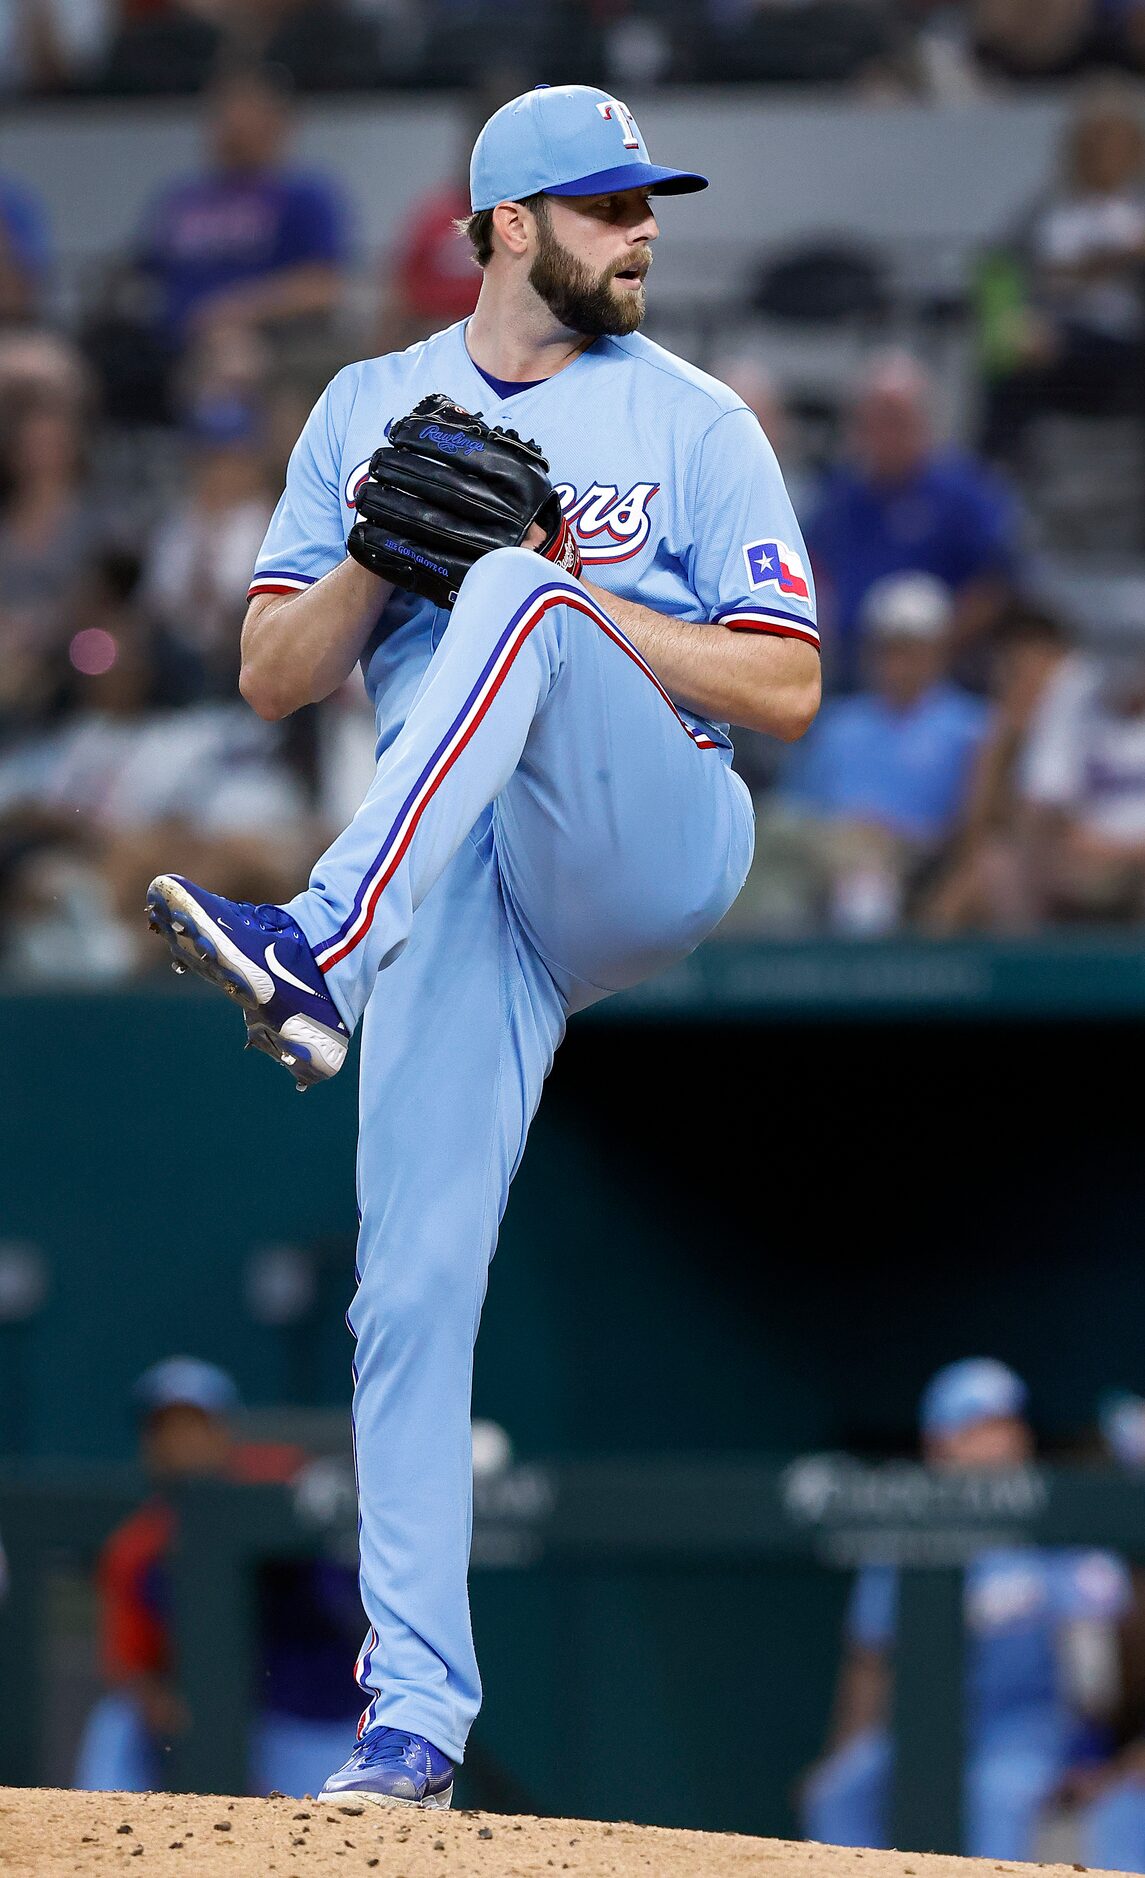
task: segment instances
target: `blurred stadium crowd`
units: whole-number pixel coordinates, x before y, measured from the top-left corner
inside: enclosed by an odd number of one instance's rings
[[[849,0],[758,6],[727,0],[692,8],[599,1],[545,9],[449,0],[259,0],[226,8],[137,0],[12,0],[0,5],[0,82],[32,93],[198,91],[202,138],[199,168],[157,191],[129,246],[72,296],[57,291],[62,261],[34,175],[0,172],[0,964],[17,981],[118,980],[157,968],[138,916],[141,884],[163,864],[249,900],[284,899],[358,801],[372,770],[372,726],[358,685],[281,725],[260,722],[236,696],[238,641],[248,574],[309,403],[344,359],[406,344],[471,309],[479,279],[452,221],[468,207],[461,181],[429,190],[380,178],[403,202],[403,227],[390,253],[362,255],[342,178],[293,157],[297,87],[429,81],[408,47],[447,44],[466,69],[477,119],[541,68],[578,76],[842,79],[942,96],[944,87],[1080,72],[1054,170],[1018,227],[1002,232],[955,297],[928,307],[932,330],[955,326],[972,381],[963,398],[904,336],[880,288],[877,258],[820,245],[763,270],[746,313],[786,323],[857,320],[862,344],[837,395],[817,400],[787,383],[759,329],[731,352],[697,338],[690,353],[742,392],[775,443],[801,518],[820,594],[829,693],[817,726],[791,753],[742,734],[736,751],[760,806],[757,861],[728,935],[1026,932],[1054,922],[1137,922],[1145,909],[1145,424],[1145,120],[1129,72],[1145,52],[1145,9],[1115,0],[882,7]],[[785,31],[809,54],[835,43],[820,14],[867,47],[846,72],[772,69]],[[1108,577],[1113,594],[1096,647],[1075,601]],[[657,320],[654,279],[648,332],[678,342]],[[1075,567],[1061,541],[1087,550]]]
[[[618,84],[787,82],[845,85],[874,91],[943,96],[989,80],[1043,80],[1110,65],[1135,72],[1145,66],[1145,6],[1134,0],[927,0],[556,0],[541,9],[522,0],[6,0],[0,11],[0,88],[36,95],[81,94],[112,96],[195,93],[224,56],[237,54],[278,61],[303,88],[322,91],[378,86],[440,87],[471,83],[474,69],[500,59],[561,71],[566,81]]]

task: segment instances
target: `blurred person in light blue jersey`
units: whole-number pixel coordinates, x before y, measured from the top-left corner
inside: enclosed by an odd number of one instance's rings
[[[1125,1745],[1095,1779],[1096,1794],[1084,1813],[1080,1854],[1086,1862],[1106,1870],[1134,1872],[1145,1870],[1145,1571],[1138,1565],[1133,1572],[1136,1596],[1133,1610],[1122,1631],[1124,1697],[1120,1732]],[[1116,1467],[1138,1475],[1145,1469],[1145,1398],[1128,1390],[1107,1390],[1098,1407],[1097,1427],[1103,1448]]]
[[[887,576],[872,588],[863,606],[869,687],[853,697],[829,701],[790,761],[784,793],[788,798],[825,817],[873,823],[910,842],[932,844],[950,833],[963,802],[974,755],[984,733],[988,715],[986,705],[947,680],[951,595],[943,583],[921,573]]]
[[[1039,1815],[1074,1765],[1100,1751],[1094,1737],[1116,1688],[1113,1630],[1131,1600],[1128,1572],[1119,1559],[1103,1552],[1011,1546],[984,1549],[967,1567],[964,1609],[967,1632],[967,1753],[964,1794],[964,1851],[979,1858],[1022,1859],[1032,1856]],[[899,1568],[874,1564],[861,1569],[852,1594],[832,1744],[808,1778],[803,1795],[803,1831],[816,1840],[855,1846],[886,1846],[892,1755],[888,1718]],[[949,1469],[1011,1469],[1027,1464],[1034,1455],[1025,1384],[1012,1370],[994,1359],[974,1358],[947,1365],[931,1379],[920,1404],[923,1456],[931,1466]]]

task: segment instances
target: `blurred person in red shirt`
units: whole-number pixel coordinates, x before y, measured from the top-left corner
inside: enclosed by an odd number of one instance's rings
[[[189,1725],[172,1662],[168,1557],[176,1534],[176,1516],[167,1494],[181,1481],[212,1478],[250,1484],[291,1481],[307,1460],[303,1451],[287,1444],[239,1442],[232,1424],[241,1401],[233,1378],[215,1365],[179,1355],[157,1363],[139,1379],[132,1398],[140,1419],[141,1458],[153,1485],[152,1495],[117,1528],[105,1545],[98,1568],[102,1670],[109,1689],[89,1715],[81,1741],[74,1784],[80,1789],[134,1792],[161,1788],[162,1755]],[[252,1788],[302,1795],[319,1785],[330,1755],[360,1705],[356,1686],[347,1670],[347,1640],[361,1628],[361,1612],[352,1571],[318,1559],[285,1562],[263,1598],[263,1684],[269,1690],[252,1742]]]
[[[144,1791],[158,1784],[159,1754],[186,1727],[186,1716],[172,1677],[165,1561],[175,1532],[175,1514],[164,1494],[173,1484],[192,1478],[228,1477],[233,1459],[230,1418],[240,1403],[234,1380],[216,1366],[190,1358],[172,1358],[149,1369],[136,1386],[133,1397],[140,1416],[140,1457],[154,1487],[153,1495],[110,1535],[98,1565],[101,1670],[111,1690],[89,1715],[79,1753],[75,1784],[82,1789]]]
[[[385,267],[387,290],[377,342],[379,352],[397,351],[473,313],[482,277],[456,224],[469,213],[468,188],[453,180],[421,196],[411,208]]]
[[[475,308],[482,277],[461,224],[470,215],[469,152],[487,118],[529,82],[512,71],[497,71],[484,79],[467,116],[450,178],[418,195],[408,209],[396,239],[382,266],[382,301],[374,349],[380,353],[400,350],[468,316]]]

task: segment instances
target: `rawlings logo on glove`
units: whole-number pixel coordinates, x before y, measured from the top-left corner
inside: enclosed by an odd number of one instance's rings
[[[420,440],[429,442],[452,454],[461,453],[469,455],[484,451],[486,446],[482,439],[469,436],[460,431],[447,431],[436,425],[428,425],[419,432]]]
[[[523,440],[514,431],[491,427],[438,392],[420,401],[411,413],[387,425],[388,442],[376,451],[354,498],[358,517],[347,542],[350,554],[373,573],[444,608],[452,607],[466,573],[482,556],[501,547],[521,545],[535,522],[545,533],[537,552],[577,577],[581,570],[580,554],[548,475],[548,464],[536,443]]]

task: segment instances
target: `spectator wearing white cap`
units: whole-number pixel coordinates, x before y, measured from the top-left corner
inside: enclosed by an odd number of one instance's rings
[[[869,688],[849,697],[828,699],[815,725],[789,761],[777,799],[761,808],[756,857],[747,903],[761,926],[805,927],[824,919],[837,930],[871,933],[892,929],[910,908],[911,898],[958,828],[976,752],[987,727],[987,706],[946,679],[952,601],[943,584],[925,573],[888,576],[873,586],[862,608]]]
[[[964,1607],[967,1633],[966,1670],[965,1852],[997,1860],[1033,1857],[1039,1815],[1081,1752],[1092,1752],[1092,1725],[1115,1698],[1113,1631],[1130,1600],[1129,1576],[1120,1559],[1102,1552],[1010,1546],[984,1549],[967,1566]],[[857,1576],[846,1623],[846,1644],[829,1751],[808,1777],[803,1796],[803,1827],[810,1838],[843,1845],[886,1846],[892,1750],[888,1725],[899,1584],[898,1568],[871,1564]],[[1010,1367],[992,1358],[969,1358],[947,1365],[932,1378],[920,1402],[922,1454],[931,1466],[950,1469],[1015,1469],[1031,1461],[1034,1446],[1025,1385]]]

